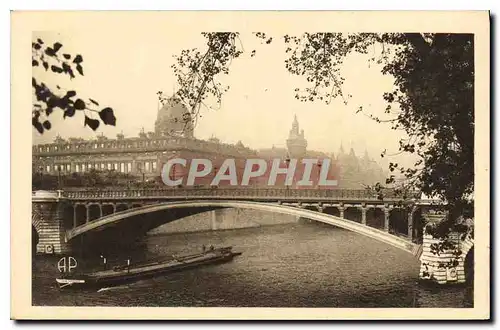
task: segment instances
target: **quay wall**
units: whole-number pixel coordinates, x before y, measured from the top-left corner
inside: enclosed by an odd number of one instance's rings
[[[224,230],[248,228],[276,225],[281,224],[294,223],[298,222],[298,217],[289,215],[275,213],[248,209],[220,209],[218,210],[208,211],[183,218],[166,224],[152,230],[147,234],[152,235],[170,233],[195,232],[217,230]]]

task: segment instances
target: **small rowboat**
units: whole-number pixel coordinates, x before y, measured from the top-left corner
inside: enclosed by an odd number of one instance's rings
[[[119,266],[111,269],[77,275],[71,275],[55,279],[60,288],[101,288],[119,285],[157,276],[163,274],[193,268],[205,265],[227,262],[231,260],[236,256],[241,255],[241,252],[233,252],[231,247],[225,247],[214,249],[201,253],[182,256],[178,256],[166,261],[157,261],[144,264]]]

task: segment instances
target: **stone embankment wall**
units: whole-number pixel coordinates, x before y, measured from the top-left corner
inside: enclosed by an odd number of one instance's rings
[[[426,280],[441,284],[465,283],[467,275],[465,267],[465,260],[469,251],[473,246],[473,240],[471,235],[463,233],[451,233],[448,239],[456,245],[456,249],[443,251],[438,254],[433,252],[431,248],[432,244],[439,244],[441,240],[425,233],[425,228],[422,247],[422,253],[420,257],[421,264],[419,276],[420,280]],[[427,216],[430,225],[436,224],[439,220],[439,216]],[[460,255],[455,255],[454,251],[460,251]],[[459,263],[455,265],[452,264],[455,259]],[[472,223],[468,226],[472,230]]]

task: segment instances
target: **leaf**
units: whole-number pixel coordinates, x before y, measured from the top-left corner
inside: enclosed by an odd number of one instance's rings
[[[65,97],[67,98],[70,98],[76,96],[76,92],[72,90],[68,91],[67,92]]]
[[[77,65],[76,68],[77,70],[80,74],[81,75],[83,76],[84,75],[83,73],[83,69],[81,65]]]
[[[37,38],[37,42],[40,44],[44,44],[43,40],[42,40],[39,38]]]
[[[45,49],[45,54],[49,56],[53,56],[52,57],[56,55],[55,50],[50,47],[49,47]]]
[[[68,106],[64,112],[63,118],[69,117],[73,117],[75,113],[75,108],[70,106],[69,107]]]
[[[41,49],[41,45],[39,43],[35,43],[33,46],[34,49],[37,50]]]
[[[62,73],[63,71],[63,69],[54,65],[53,66],[52,64],[51,69],[54,73]]]
[[[47,108],[46,108],[45,112],[48,117],[53,111],[53,108],[49,107]]]
[[[39,62],[38,61],[33,59],[32,62],[32,66],[38,66],[39,64]]]
[[[50,107],[54,107],[59,106],[59,98],[55,96],[51,96],[48,100],[47,102],[47,106]]]
[[[90,102],[91,102],[96,105],[99,106],[99,103],[96,101],[90,98],[89,97]]]
[[[32,87],[36,87],[37,86],[36,79],[34,78],[32,78]]]
[[[81,55],[79,54],[77,55],[76,56],[73,61],[73,63],[78,64],[84,61],[83,60],[83,59]]]
[[[51,123],[47,120],[45,121],[44,121],[42,125],[43,125],[43,126],[46,130],[50,130],[51,128]]]
[[[88,126],[93,130],[95,131],[99,126],[99,124],[100,124],[98,120],[89,118],[88,116],[85,116],[84,126]]]
[[[44,60],[43,64],[43,68],[44,66],[45,70],[48,70],[49,66],[48,62],[45,62]]]
[[[77,99],[75,102],[74,107],[76,110],[82,110],[86,108],[86,106],[85,102],[81,99]]]
[[[54,43],[53,47],[54,53],[58,53],[57,52],[62,46],[62,44],[58,42],[57,42],[55,43]]]
[[[115,126],[116,124],[116,118],[114,115],[113,109],[108,107],[106,108],[105,108],[99,112],[99,115],[101,119],[106,125],[110,125]]]
[[[63,57],[68,60],[72,57],[71,56],[70,54],[63,54]]]
[[[40,134],[43,134],[44,129],[42,125],[38,120],[38,118],[33,117],[32,122],[32,124],[37,130]]]

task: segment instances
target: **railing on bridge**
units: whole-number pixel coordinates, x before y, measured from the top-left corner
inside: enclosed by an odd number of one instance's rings
[[[249,198],[266,199],[299,199],[330,200],[380,200],[379,194],[371,190],[365,189],[296,189],[274,188],[177,188],[134,188],[132,189],[104,189],[68,190],[63,193],[66,198],[73,199],[91,199],[142,198],[221,198],[228,199]],[[390,190],[384,192],[383,200],[401,200],[402,198]]]

